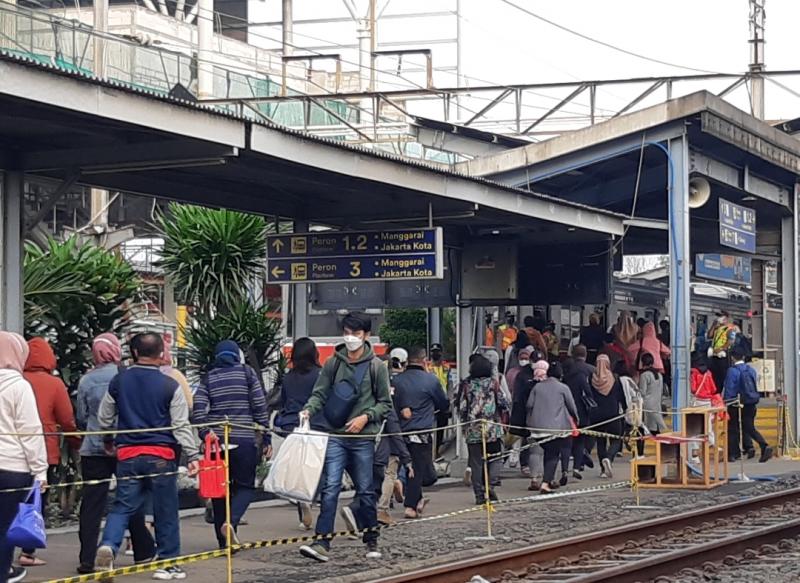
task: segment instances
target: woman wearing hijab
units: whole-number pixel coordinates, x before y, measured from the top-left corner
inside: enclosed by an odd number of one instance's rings
[[[162,355],[162,359],[163,363],[159,369],[162,373],[174,379],[179,385],[183,392],[190,410],[192,410],[193,402],[193,395],[188,381],[181,371],[173,367],[172,357],[170,349],[170,343],[165,335],[163,336],[164,348]]]
[[[519,351],[517,365],[506,373],[507,384],[511,392],[512,401],[511,425],[515,425],[514,420],[514,409],[516,401],[515,397],[516,381],[517,377],[522,370],[530,367],[530,359],[535,350],[531,345],[523,348]],[[506,443],[514,447],[509,457],[509,467],[515,468],[520,461],[520,449],[521,441],[516,434],[509,432]],[[524,416],[518,415],[517,421],[520,426],[524,425]],[[527,469],[528,463],[527,464],[528,457],[526,449],[524,459],[524,468]],[[522,400],[522,405],[526,402]]]
[[[214,520],[214,531],[220,548],[225,548],[229,534],[233,543],[238,544],[237,530],[241,519],[254,496],[255,475],[260,456],[256,444],[256,433],[252,426],[256,423],[267,428],[269,421],[265,392],[257,375],[251,367],[240,363],[240,348],[233,340],[224,340],[215,347],[215,359],[209,370],[202,378],[194,397],[193,420],[196,424],[219,423],[211,428],[205,428],[200,431],[201,439],[212,429],[221,439],[223,432],[223,425],[226,420],[237,425],[230,429],[230,451],[224,452],[229,458],[229,470],[231,486],[231,525],[225,522],[225,498],[212,500]],[[265,456],[271,455],[270,436],[264,435]]]
[[[57,481],[59,465],[61,461],[61,437],[57,432],[73,432],[77,431],[73,409],[66,387],[60,377],[54,375],[57,365],[56,356],[47,341],[39,336],[28,340],[29,353],[25,365],[23,376],[29,383],[33,390],[41,423],[46,434],[45,439],[48,461],[48,481],[52,487]],[[43,566],[47,563],[36,555],[35,548],[23,548],[18,560],[19,565],[25,567]],[[66,439],[71,449],[77,451],[82,443],[79,437],[71,436]],[[48,507],[48,491],[42,494],[42,510]]]
[[[534,428],[532,435],[539,440],[544,440],[541,446],[544,450],[544,470],[539,492],[550,493],[554,487],[555,474],[562,452],[566,452],[566,459],[568,463],[571,446],[569,434],[571,432],[573,420],[578,416],[576,406],[569,388],[561,382],[562,370],[560,364],[556,363],[549,367],[547,378],[537,383],[531,392],[527,403],[528,413],[528,426]],[[559,484],[565,486],[568,480],[567,471],[562,464],[562,476]],[[554,434],[559,436],[553,440]]]
[[[458,395],[457,406],[460,420],[465,424],[463,428],[468,448],[468,461],[475,500],[478,505],[486,503],[486,486],[484,476],[484,463],[488,463],[489,489],[489,498],[493,501],[497,500],[493,485],[499,476],[501,461],[495,457],[502,451],[503,428],[500,420],[509,413],[509,404],[500,388],[499,382],[494,378],[491,362],[484,356],[475,354],[470,365],[470,374],[461,384]],[[489,459],[485,461],[483,452],[484,426],[486,431],[486,453]],[[484,424],[483,420],[491,423]]]
[[[529,491],[539,491],[543,482],[544,472],[544,450],[535,439],[528,447],[531,478],[531,481],[528,488]],[[536,426],[532,426],[527,422],[530,415],[528,404],[530,397],[536,385],[546,380],[549,368],[546,353],[540,353],[536,355],[536,361],[532,366],[532,376],[524,404],[525,416],[525,426],[529,428],[536,428]]]
[[[639,328],[631,315],[628,311],[622,311],[619,316],[617,322],[613,328],[614,337],[623,348],[627,349],[638,340]]]
[[[642,363],[642,356],[649,353],[653,359],[653,364],[650,368],[654,371],[662,375],[665,371],[662,359],[671,357],[671,349],[663,343],[657,335],[655,325],[651,322],[646,322],[642,329],[642,341],[636,342],[629,347],[630,354],[634,356],[637,370],[643,370]]]
[[[115,453],[107,449],[102,435],[86,435],[80,447],[82,476],[84,480],[97,480],[102,482],[83,486],[79,517],[79,535],[80,545],[78,573],[83,574],[93,573],[102,517],[107,506],[110,478],[115,473],[117,461]],[[110,383],[120,370],[121,348],[117,337],[110,333],[102,333],[93,340],[92,353],[95,366],[79,380],[76,404],[76,424],[83,430],[90,432],[99,431],[98,411],[100,403],[107,392]],[[135,562],[146,562],[155,556],[155,543],[146,525],[144,512],[139,512],[131,518],[128,526],[131,536]]]
[[[33,390],[22,374],[29,352],[29,346],[20,335],[0,330],[0,453],[0,541],[0,583],[10,580],[20,581],[27,575],[23,567],[11,567],[14,548],[6,540],[6,533],[18,511],[18,504],[27,497],[27,490],[35,479],[46,486],[48,464],[47,453],[42,425],[39,416]],[[9,489],[22,491],[4,492]]]
[[[531,449],[526,445],[529,432],[526,428],[527,402],[530,391],[534,383],[531,363],[544,359],[544,353],[526,349],[522,354],[525,365],[513,370],[512,399],[509,434],[519,439],[519,443],[513,446],[519,449],[519,456],[521,472],[524,477],[531,477],[529,462]]]
[[[598,355],[595,371],[591,378],[592,395],[597,405],[590,412],[592,424],[599,426],[593,427],[595,431],[621,436],[623,431],[623,421],[620,413],[627,410],[627,405],[625,397],[620,381],[612,372],[610,361],[606,355]],[[609,479],[613,477],[612,468],[613,461],[621,448],[621,438],[607,437],[597,437],[597,451],[602,470],[601,477]]]
[[[524,349],[532,345],[525,330],[522,330],[518,331],[516,341],[505,350],[504,369],[506,376],[510,371],[518,366],[519,353]],[[510,382],[508,386],[512,386]]]

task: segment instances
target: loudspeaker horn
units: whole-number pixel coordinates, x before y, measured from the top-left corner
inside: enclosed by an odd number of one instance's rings
[[[711,185],[705,178],[699,177],[693,177],[689,183],[689,208],[699,208],[706,204],[709,200],[711,195]]]

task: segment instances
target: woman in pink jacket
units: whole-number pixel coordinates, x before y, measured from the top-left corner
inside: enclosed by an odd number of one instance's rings
[[[667,358],[671,356],[671,352],[670,348],[661,342],[657,335],[655,325],[651,322],[647,322],[642,328],[642,339],[630,346],[629,351],[635,360],[637,370],[642,370],[641,363],[641,354],[648,353],[653,356],[654,363],[651,369],[662,374],[665,372],[662,358]]]

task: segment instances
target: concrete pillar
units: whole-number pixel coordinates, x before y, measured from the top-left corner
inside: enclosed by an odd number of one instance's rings
[[[293,284],[293,306],[292,304],[293,340],[303,337],[308,336],[309,332],[308,320],[309,302],[308,283]],[[307,221],[294,221],[294,233],[303,233],[308,231],[309,225]]]
[[[24,173],[17,171],[8,171],[3,174],[2,189],[0,195],[0,330],[22,333],[24,324],[22,274],[22,261],[23,257],[22,232],[24,205]]]
[[[214,80],[213,63],[212,65],[213,53],[213,41],[214,5],[213,0],[197,0],[199,4],[199,8],[197,18],[198,40],[198,99],[207,99],[213,97]]]
[[[800,339],[798,297],[798,235],[800,231],[798,223],[798,202],[800,198],[800,186],[795,185],[794,212],[792,217],[786,217],[782,220],[781,275],[783,306],[783,366],[784,388],[793,434],[798,435],[798,419],[800,419],[800,390],[798,374],[800,370],[800,354],[798,350]]]
[[[476,346],[483,346],[485,341],[485,332],[486,328],[485,319],[486,311],[485,307],[477,307],[475,311],[476,327],[476,331],[475,338]]]
[[[688,139],[685,135],[669,141],[669,153],[671,161],[669,208],[670,307],[672,362],[672,372],[673,408],[687,407],[690,391],[690,336],[691,332],[690,315],[690,274],[691,260],[689,238],[690,234],[688,156],[689,152]],[[674,416],[673,429],[678,430],[679,416]]]

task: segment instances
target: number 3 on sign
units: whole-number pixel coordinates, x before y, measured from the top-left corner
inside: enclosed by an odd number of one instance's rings
[[[349,272],[350,277],[359,277],[361,274],[361,262],[359,261],[351,261],[350,263],[351,267],[350,274]]]

